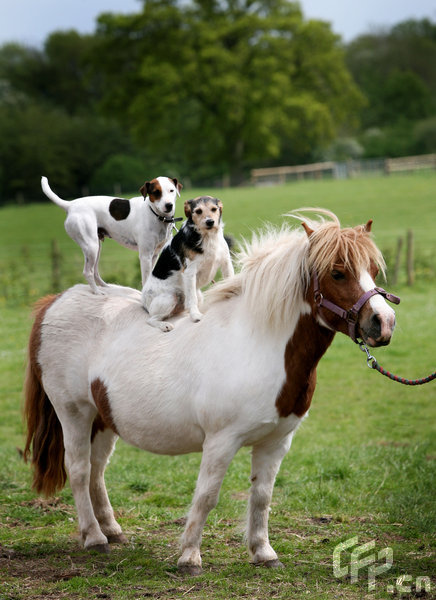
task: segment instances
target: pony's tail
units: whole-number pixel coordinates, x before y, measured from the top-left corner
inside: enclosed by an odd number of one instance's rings
[[[41,325],[47,309],[56,300],[57,296],[49,296],[44,298],[36,305],[35,320],[29,340],[28,355],[24,392],[25,396],[24,417],[27,430],[27,437],[24,452],[26,462],[31,454],[31,463],[34,471],[32,487],[39,493],[47,496],[51,496],[64,487],[67,477],[64,464],[64,449],[63,434],[60,422],[42,384],[41,369],[37,360],[41,339]]]

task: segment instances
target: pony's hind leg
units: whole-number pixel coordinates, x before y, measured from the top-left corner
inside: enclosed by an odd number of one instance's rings
[[[102,531],[94,512],[90,494],[91,462],[91,435],[92,425],[95,415],[95,408],[87,404],[64,403],[64,409],[58,415],[62,425],[65,450],[65,464],[69,477],[71,489],[74,497],[78,518],[80,534],[85,548],[97,550],[101,552],[109,552],[109,547],[107,538]]]
[[[239,443],[232,439],[227,435],[219,434],[205,440],[203,447],[203,453],[199,475],[192,505],[181,541],[182,554],[178,561],[178,569],[190,575],[197,575],[201,573],[201,561],[200,548],[202,533],[208,514],[217,504],[220,488],[227,468],[234,455],[239,448]]]
[[[100,526],[101,530],[107,538],[109,543],[124,543],[128,540],[124,535],[120,526],[115,519],[112,507],[109,500],[104,479],[104,472],[115,446],[118,437],[110,428],[103,431],[98,431],[94,437],[91,444],[91,461],[90,494],[95,516]]]
[[[252,562],[256,565],[261,565],[269,567],[282,567],[276,553],[269,543],[268,528],[268,517],[275,479],[281,463],[289,449],[292,439],[292,433],[278,443],[254,446],[252,453],[252,465],[251,480],[252,484],[249,502],[247,532],[248,547]]]

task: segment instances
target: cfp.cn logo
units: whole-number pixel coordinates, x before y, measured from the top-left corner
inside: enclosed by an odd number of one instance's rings
[[[376,577],[390,570],[393,564],[393,550],[389,547],[383,548],[377,552],[371,552],[375,547],[375,542],[374,540],[358,546],[358,537],[354,536],[336,546],[333,553],[333,572],[336,578],[341,578],[349,575],[351,583],[356,583],[359,579],[359,574],[367,570],[368,587],[368,591],[374,591],[376,586]],[[412,589],[413,579],[411,575],[404,574],[396,579],[395,585],[387,585],[387,593],[412,593]],[[431,592],[431,582],[429,577],[422,576],[416,578],[414,588],[415,592],[419,592],[423,590],[426,592]],[[348,560],[342,554],[347,550],[353,548]]]

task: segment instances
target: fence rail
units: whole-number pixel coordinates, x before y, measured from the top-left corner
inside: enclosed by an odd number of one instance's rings
[[[436,154],[430,154],[424,155],[406,157],[396,158],[389,158],[385,160],[385,170],[388,174],[393,172],[410,171],[426,169],[431,168],[436,169]]]
[[[397,158],[367,159],[338,162],[328,161],[302,165],[252,169],[251,174],[251,182],[255,185],[269,185],[277,183],[284,183],[290,180],[300,180],[306,178],[312,178],[319,179],[325,176],[340,179],[351,178],[363,174],[385,174],[428,169],[436,169],[436,154],[423,155]]]

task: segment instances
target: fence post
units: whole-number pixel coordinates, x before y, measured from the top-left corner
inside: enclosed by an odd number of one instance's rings
[[[56,239],[53,239],[51,245],[51,256],[52,278],[52,291],[57,292],[61,290],[61,272],[60,268],[61,262],[61,254],[58,242]]]
[[[407,285],[412,286],[414,283],[414,263],[413,265],[414,259],[414,239],[412,230],[408,230],[407,237]]]
[[[401,255],[403,244],[403,238],[402,237],[398,238],[394,269],[392,280],[392,285],[396,285],[398,281],[399,272],[401,260]]]

